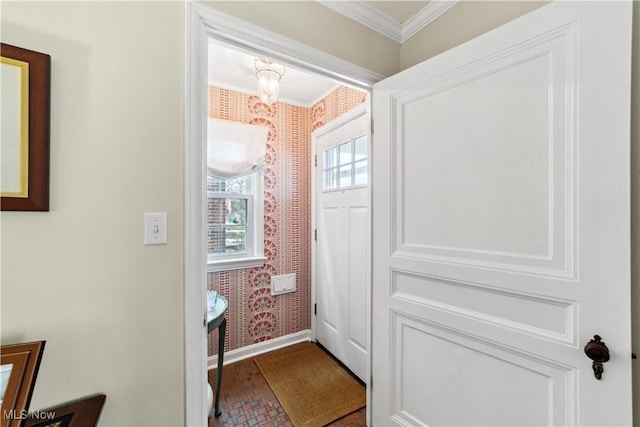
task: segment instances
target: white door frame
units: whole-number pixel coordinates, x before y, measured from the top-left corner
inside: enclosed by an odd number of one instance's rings
[[[203,142],[206,136],[207,43],[209,38],[213,38],[242,50],[260,53],[273,59],[328,78],[370,93],[373,84],[383,79],[382,76],[313,48],[261,28],[202,4],[187,1],[185,15],[186,48],[185,53],[185,188],[185,306],[185,426],[204,426],[207,422],[207,402],[206,383],[202,380],[207,376],[206,317],[205,285],[206,281],[205,208],[206,146]],[[369,419],[370,405],[367,405],[367,419]]]

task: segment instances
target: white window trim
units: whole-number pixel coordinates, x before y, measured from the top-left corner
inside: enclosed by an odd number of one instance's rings
[[[213,272],[224,271],[242,269],[263,266],[267,258],[263,256],[261,257],[249,257],[237,258],[222,260],[209,260],[208,265],[207,272]]]
[[[267,259],[264,255],[264,170],[256,171],[253,186],[252,201],[253,208],[248,216],[251,215],[250,222],[248,229],[248,241],[251,246],[245,254],[216,257],[207,256],[207,272],[213,272],[242,269],[263,266]],[[214,194],[224,196],[223,193],[214,192]]]

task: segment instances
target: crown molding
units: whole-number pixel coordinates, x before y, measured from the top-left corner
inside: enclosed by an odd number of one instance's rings
[[[400,44],[405,42],[417,33],[429,25],[444,13],[456,4],[460,0],[435,0],[428,3],[425,7],[412,17],[403,25],[393,19],[367,3],[360,1],[337,1],[317,0],[318,3],[342,15],[359,23]]]
[[[320,4],[379,33],[389,38],[398,43],[401,43],[402,29],[402,25],[377,9],[364,2],[358,1],[337,1],[317,0]]]
[[[412,37],[417,33],[429,25],[456,4],[460,0],[436,0],[430,2],[422,9],[402,26],[401,43],[403,43]]]

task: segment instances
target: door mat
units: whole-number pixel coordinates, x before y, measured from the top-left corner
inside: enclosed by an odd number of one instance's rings
[[[256,357],[255,361],[263,375],[295,427],[322,426],[366,406],[366,389],[329,355],[313,343],[305,343],[290,347],[290,351],[270,353]]]

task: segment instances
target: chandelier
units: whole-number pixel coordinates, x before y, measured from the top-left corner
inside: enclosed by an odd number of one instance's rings
[[[274,63],[266,59],[255,59],[255,64],[258,94],[263,102],[269,105],[273,104],[279,96],[280,91],[279,84],[281,78],[285,73],[285,67]]]

